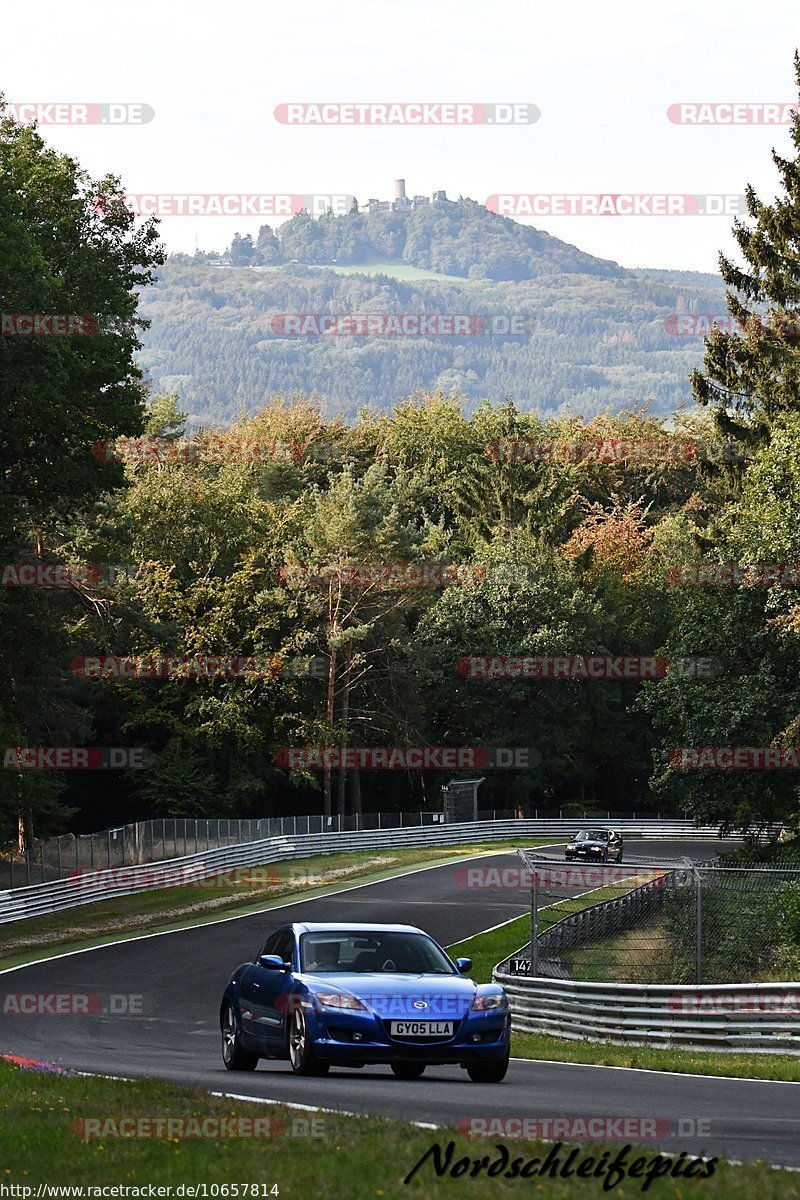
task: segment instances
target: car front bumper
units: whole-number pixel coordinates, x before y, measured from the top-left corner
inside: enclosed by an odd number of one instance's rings
[[[399,1039],[391,1037],[380,1018],[349,1012],[316,1014],[309,1025],[314,1052],[321,1060],[347,1065],[386,1064],[403,1061],[437,1064],[454,1064],[495,1060],[506,1056],[510,1043],[510,1016],[508,1012],[471,1014],[456,1023],[455,1035],[447,1039]]]

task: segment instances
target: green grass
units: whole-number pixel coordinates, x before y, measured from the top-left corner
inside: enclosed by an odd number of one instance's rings
[[[84,905],[51,915],[2,925],[3,952],[0,956],[0,968],[16,966],[50,954],[92,946],[138,934],[187,927],[195,923],[267,910],[297,895],[309,897],[358,882],[374,882],[413,869],[457,859],[536,844],[553,844],[519,839],[507,842],[497,841],[465,846],[383,849],[343,852],[290,860],[267,867],[245,868],[197,885],[151,890],[126,897]]]
[[[800,1057],[792,1055],[704,1051],[693,1052],[675,1048],[669,1049],[611,1045],[613,1044],[558,1038],[545,1034],[517,1032],[512,1034],[512,1054],[517,1057],[565,1062],[635,1068],[697,1075],[701,1074],[781,1081],[800,1082]]]
[[[324,264],[321,269],[330,270],[342,275],[349,275],[360,274],[371,276],[384,275],[403,281],[424,281],[422,280],[451,282],[463,285],[469,282],[465,277],[438,273],[428,269],[418,268],[406,263],[388,260],[356,264]],[[314,264],[304,264],[310,266]]]
[[[304,266],[311,270],[327,270],[343,275],[352,275],[359,274],[369,276],[383,275],[403,281],[438,281],[449,282],[465,285],[472,282],[465,277],[440,273],[394,260],[377,260],[356,264],[331,264],[293,263],[262,265],[256,269],[261,272],[278,272],[289,270],[294,266]]]
[[[425,1130],[401,1121],[292,1110],[287,1107],[214,1097],[200,1091],[148,1080],[133,1082],[24,1072],[0,1061],[0,1183],[35,1188],[37,1184],[97,1186],[198,1185],[264,1185],[259,1194],[267,1197],[273,1184],[282,1200],[373,1200],[440,1195],[469,1198],[544,1195],[550,1200],[575,1200],[607,1194],[625,1200],[642,1195],[643,1179],[629,1179],[606,1194],[599,1179],[513,1179],[444,1175],[438,1179],[428,1162],[406,1185],[403,1180],[434,1143],[456,1142],[452,1163],[462,1157],[495,1159],[499,1140],[514,1156],[544,1158],[553,1147],[540,1142],[466,1137],[449,1129]],[[757,1165],[735,1167],[719,1162],[711,1180],[656,1180],[645,1194],[653,1200],[723,1199],[732,1195],[763,1200],[794,1200],[800,1196],[800,1177]],[[81,1138],[85,1120],[124,1118],[261,1119],[262,1136],[190,1140],[179,1137]],[[492,1088],[475,1085],[475,1113],[491,1111]],[[418,1085],[397,1080],[398,1095]],[[608,1147],[612,1159],[624,1144],[620,1141]],[[581,1158],[593,1152],[587,1142],[580,1147]],[[270,1120],[274,1136],[264,1136]],[[653,1149],[640,1152],[650,1161]],[[674,1156],[682,1150],[675,1140]],[[629,1162],[639,1153],[630,1149]]]

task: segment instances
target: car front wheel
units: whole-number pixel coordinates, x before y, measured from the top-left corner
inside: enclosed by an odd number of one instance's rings
[[[471,1081],[478,1083],[500,1083],[505,1077],[509,1066],[510,1050],[502,1059],[470,1064],[467,1068],[467,1072]]]
[[[246,1051],[241,1047],[236,1026],[235,1014],[231,1003],[227,1001],[223,1013],[221,1026],[222,1040],[222,1054],[225,1067],[229,1070],[250,1071],[255,1069],[259,1060],[258,1056]]]
[[[298,1009],[293,1015],[289,1028],[288,1038],[290,1063],[294,1073],[300,1075],[325,1075],[329,1069],[329,1064],[321,1062],[314,1053],[304,1013]]]

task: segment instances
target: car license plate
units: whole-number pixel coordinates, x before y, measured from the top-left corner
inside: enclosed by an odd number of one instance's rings
[[[390,1032],[392,1036],[419,1037],[445,1037],[453,1035],[453,1021],[446,1021],[395,1020],[390,1022]]]

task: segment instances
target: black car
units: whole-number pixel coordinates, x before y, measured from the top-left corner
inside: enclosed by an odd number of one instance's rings
[[[623,840],[621,835],[610,829],[599,828],[588,830],[580,830],[566,846],[565,853],[566,861],[578,860],[606,862],[611,861],[621,862],[623,854]]]

